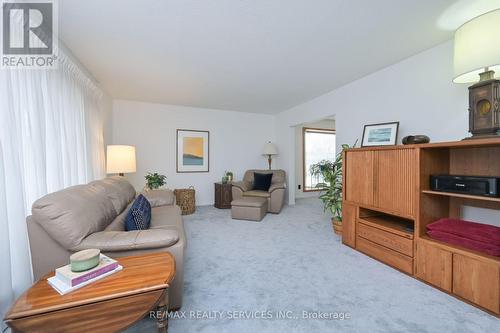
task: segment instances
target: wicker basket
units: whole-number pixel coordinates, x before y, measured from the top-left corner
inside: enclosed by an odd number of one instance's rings
[[[181,208],[182,214],[182,215],[186,215],[193,214],[195,211],[195,189],[191,186],[190,188],[186,189],[175,189],[174,192],[176,199],[176,204]]]

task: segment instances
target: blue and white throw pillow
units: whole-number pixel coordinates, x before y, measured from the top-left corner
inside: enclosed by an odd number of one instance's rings
[[[149,229],[151,221],[151,206],[148,200],[141,194],[135,200],[126,216],[125,223],[125,227],[126,231],[137,230],[142,230]]]

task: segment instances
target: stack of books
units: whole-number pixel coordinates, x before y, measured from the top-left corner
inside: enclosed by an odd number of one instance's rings
[[[96,281],[119,271],[123,268],[117,261],[102,254],[100,254],[100,261],[97,266],[89,270],[80,272],[75,272],[71,271],[71,267],[69,264],[65,266],[56,269],[55,276],[48,278],[48,282],[59,294],[63,295]]]

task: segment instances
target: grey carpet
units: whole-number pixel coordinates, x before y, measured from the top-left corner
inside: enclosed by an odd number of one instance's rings
[[[321,206],[317,199],[302,199],[293,207],[287,207],[278,215],[268,214],[262,222],[239,221],[231,220],[229,211],[216,209],[212,207],[199,207],[196,213],[184,218],[188,239],[183,312],[188,318],[170,319],[169,332],[384,332],[500,332],[500,320],[347,247],[342,245],[338,236],[334,235],[328,217],[322,213]],[[350,319],[302,319],[303,311],[309,314],[320,312],[333,316],[348,313]],[[154,321],[147,319],[135,325],[129,332],[154,332]],[[236,316],[254,315],[265,310],[266,319],[237,319]],[[282,311],[290,318],[280,319],[276,318],[276,311]],[[222,318],[213,319],[214,314],[210,311],[222,311]],[[202,317],[210,314],[211,318],[192,319],[193,314]]]

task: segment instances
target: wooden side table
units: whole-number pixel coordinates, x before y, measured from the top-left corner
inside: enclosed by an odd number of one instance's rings
[[[60,295],[47,283],[47,278],[53,276],[54,272],[48,274],[40,279],[17,300],[5,317],[6,324],[15,332],[119,332],[140,320],[147,314],[153,315],[157,320],[159,332],[167,332],[168,326],[168,288],[175,275],[175,260],[171,254],[166,252],[125,257],[117,259],[124,268],[118,272],[65,295]]]
[[[229,183],[224,184],[220,182],[216,182],[218,183],[215,183],[215,202],[214,206],[217,208],[222,209],[229,209],[231,208],[232,196],[232,185],[233,184]]]

